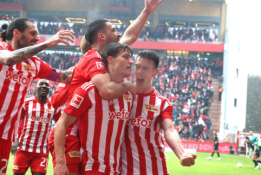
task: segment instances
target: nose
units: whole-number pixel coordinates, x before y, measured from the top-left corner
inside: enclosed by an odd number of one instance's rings
[[[117,30],[117,35],[118,37],[122,37],[122,36]]]
[[[134,61],[132,57],[130,60],[130,64],[133,65]]]
[[[39,35],[38,34],[35,38],[35,39],[37,43],[40,39]]]

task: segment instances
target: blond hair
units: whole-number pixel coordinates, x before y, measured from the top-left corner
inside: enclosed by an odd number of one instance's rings
[[[91,49],[91,45],[89,44],[85,38],[85,37],[84,35],[81,41],[80,48],[81,48],[81,52],[83,55],[88,51]]]

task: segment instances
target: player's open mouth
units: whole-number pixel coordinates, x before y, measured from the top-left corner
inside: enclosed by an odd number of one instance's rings
[[[144,79],[142,78],[137,78],[137,82],[140,84],[142,84],[144,81]]]
[[[31,45],[35,45],[37,42],[38,41],[31,41]]]

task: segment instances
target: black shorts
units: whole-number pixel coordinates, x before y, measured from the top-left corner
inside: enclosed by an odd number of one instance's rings
[[[217,143],[218,144],[214,144],[214,150],[217,150],[218,151],[219,144]]]

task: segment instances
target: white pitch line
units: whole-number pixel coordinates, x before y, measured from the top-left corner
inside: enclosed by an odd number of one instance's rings
[[[170,157],[166,157],[166,159],[172,158]]]

